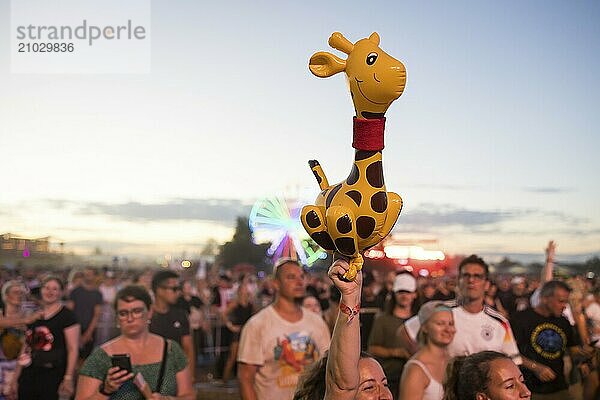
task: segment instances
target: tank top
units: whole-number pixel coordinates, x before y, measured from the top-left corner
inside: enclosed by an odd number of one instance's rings
[[[441,400],[444,394],[443,387],[438,381],[433,378],[429,370],[424,363],[416,359],[409,359],[405,365],[405,367],[412,363],[418,365],[423,371],[429,379],[430,381],[428,385],[425,389],[423,395],[423,400]]]

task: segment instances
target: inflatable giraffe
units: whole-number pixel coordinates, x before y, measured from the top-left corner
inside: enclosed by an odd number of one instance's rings
[[[406,81],[406,71],[403,64],[383,51],[379,46],[380,36],[376,33],[353,44],[337,31],[329,39],[329,45],[347,55],[346,61],[328,52],[317,52],[310,58],[309,69],[315,76],[325,78],[344,71],[347,76],[356,114],[353,121],[353,146],[355,150],[355,159],[349,176],[341,183],[330,185],[317,160],[310,160],[309,164],[321,190],[314,204],[303,207],[300,221],[313,240],[327,251],[339,253],[349,259],[349,269],[343,278],[352,281],[363,264],[362,252],[378,243],[391,232],[402,208],[402,199],[398,194],[386,191],[383,174],[382,157],[385,113],[392,102],[402,95]]]

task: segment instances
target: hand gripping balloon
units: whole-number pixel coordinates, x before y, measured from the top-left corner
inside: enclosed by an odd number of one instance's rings
[[[317,160],[310,160],[309,164],[321,190],[314,204],[303,207],[301,217],[303,226],[314,241],[329,252],[337,252],[349,258],[349,269],[343,278],[352,281],[363,264],[362,252],[378,243],[391,232],[402,208],[402,199],[398,194],[386,191],[383,174],[382,156],[385,119],[384,115],[391,103],[403,94],[406,81],[406,71],[403,64],[383,51],[379,46],[380,38],[376,32],[368,38],[360,40],[353,44],[337,31],[329,39],[330,46],[348,55],[346,61],[328,52],[317,52],[310,59],[309,68],[314,75],[325,78],[341,72],[346,72],[356,113],[353,122],[353,146],[356,150],[354,162],[349,176],[343,182],[330,186]]]

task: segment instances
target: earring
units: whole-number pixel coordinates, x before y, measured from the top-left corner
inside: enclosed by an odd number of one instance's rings
[[[117,323],[116,326],[116,328],[120,328],[121,327],[119,323]]]
[[[149,325],[151,324],[151,320],[149,318],[147,321],[148,326]]]

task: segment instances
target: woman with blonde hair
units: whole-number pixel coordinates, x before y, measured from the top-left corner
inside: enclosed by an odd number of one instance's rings
[[[63,282],[57,277],[49,276],[42,281],[40,290],[43,318],[36,320],[27,326],[25,352],[21,356],[12,382],[11,395],[18,393],[18,399],[37,400],[57,400],[60,396],[71,396],[74,392],[74,386],[73,377],[79,353],[78,351],[80,327],[73,312],[64,306],[61,301],[65,287]]]
[[[421,348],[414,356],[407,361],[402,374],[399,392],[399,398],[405,400],[441,400],[444,394],[442,384],[446,367],[450,358],[447,351],[447,347],[452,341],[456,331],[452,311],[440,301],[432,301],[422,305],[419,311],[418,316],[421,326],[418,337]]]
[[[4,307],[0,309],[0,399],[5,399],[4,394],[10,390],[11,377],[16,369],[17,363],[17,358],[21,351],[23,345],[25,332],[27,328],[26,325],[32,323],[43,316],[43,312],[39,311],[32,313],[24,309],[23,304],[23,300],[27,290],[25,286],[22,282],[15,280],[9,280],[2,285],[1,295]]]

